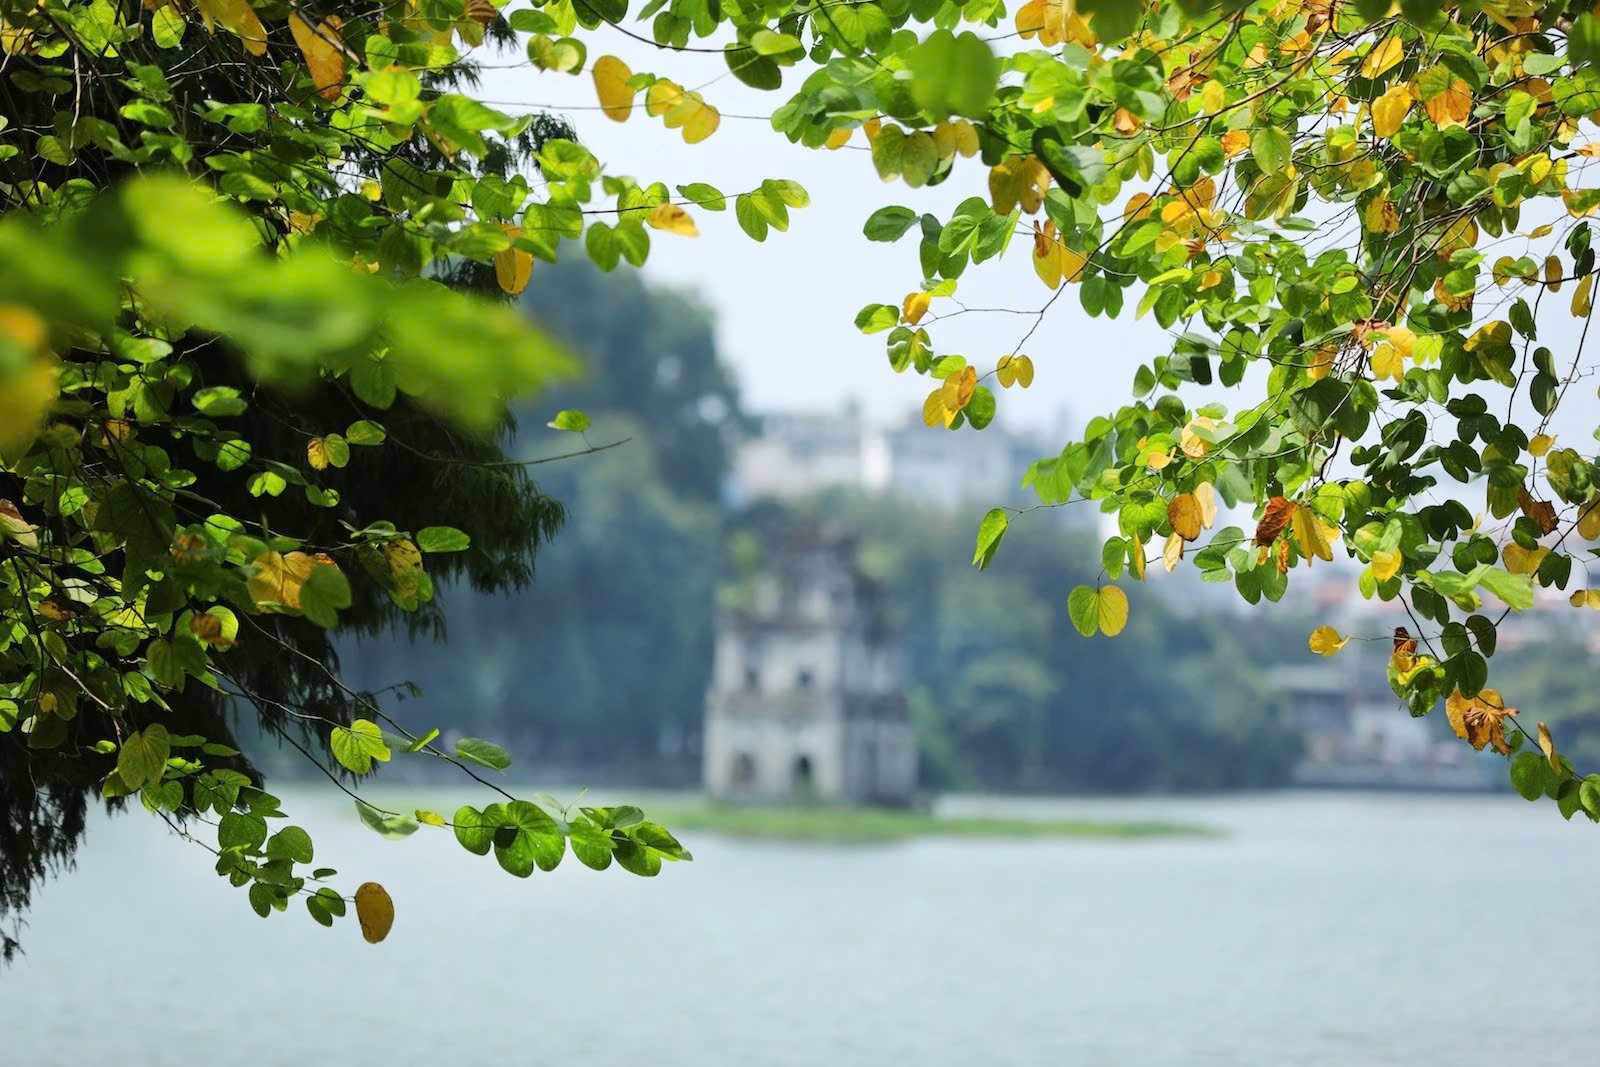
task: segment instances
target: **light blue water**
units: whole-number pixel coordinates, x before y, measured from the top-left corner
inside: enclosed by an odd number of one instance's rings
[[[299,910],[260,921],[199,852],[141,814],[96,824],[77,870],[44,890],[25,933],[28,956],[0,976],[0,1063],[44,1067],[59,1064],[399,1067],[474,1064],[869,1067],[1377,1065],[1480,1067],[1584,1061],[1600,1044],[1589,975],[1600,939],[1600,827],[1572,824],[1515,798],[1288,794],[1234,799],[964,805],[1033,809],[1045,814],[1179,817],[1228,829],[1226,840],[1054,841],[921,840],[897,845],[834,847],[691,838],[697,860],[649,881],[570,866],[518,882],[434,832],[395,842],[370,834],[343,805],[321,795],[288,795],[287,806],[315,836],[319,860],[390,888],[399,916],[387,943],[367,946],[352,921],[325,931]]]

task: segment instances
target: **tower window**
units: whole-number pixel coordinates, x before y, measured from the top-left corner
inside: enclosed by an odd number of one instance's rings
[[[814,680],[812,671],[808,668],[802,668],[797,672],[796,683],[797,687],[801,689],[811,689]]]

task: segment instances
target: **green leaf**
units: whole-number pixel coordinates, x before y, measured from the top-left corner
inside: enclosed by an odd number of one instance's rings
[[[377,724],[364,718],[357,718],[349,728],[335,727],[331,732],[329,744],[335,758],[342,766],[356,774],[365,774],[371,771],[374,761],[385,762],[391,760],[391,753]]]
[[[683,198],[706,210],[715,211],[722,211],[726,209],[726,198],[717,188],[705,183],[696,182],[677,186],[677,190]]]
[[[471,543],[467,534],[455,528],[446,526],[432,526],[424,528],[417,532],[415,542],[420,550],[426,553],[453,553],[467,550]]]
[[[463,806],[456,811],[451,819],[456,838],[463,847],[477,855],[487,855],[493,844],[495,832],[495,825],[486,820],[482,812],[470,806]]]
[[[870,304],[860,310],[855,319],[855,325],[864,333],[869,334],[893,328],[898,322],[900,313],[898,308],[887,304]]]
[[[740,194],[735,200],[735,217],[742,230],[752,239],[758,242],[764,241],[767,235],[769,222],[767,218],[750,194]]]
[[[614,845],[611,835],[585,819],[573,824],[569,833],[569,840],[573,854],[586,866],[596,870],[605,870],[611,865]]]
[[[916,104],[936,122],[954,115],[983,119],[988,117],[990,103],[998,86],[1000,67],[988,45],[974,33],[964,32],[958,36],[947,29],[938,29],[906,56],[906,66],[910,73],[909,93]]]
[[[388,814],[357,798],[355,805],[363,824],[383,836],[393,838],[401,838],[409,836],[418,830],[418,824],[412,817],[396,814]]]
[[[508,753],[500,746],[484,739],[474,738],[461,738],[454,747],[456,756],[466,761],[496,770],[503,771],[510,766],[512,760]]]
[[[314,854],[313,843],[308,833],[298,826],[290,825],[276,832],[266,843],[265,854],[268,859],[285,859],[300,863],[312,863]]]
[[[346,902],[330,887],[321,887],[314,893],[306,896],[306,906],[313,919],[322,925],[331,927],[335,918],[346,915]]]
[[[1540,753],[1527,751],[1517,754],[1510,764],[1510,779],[1516,792],[1526,800],[1535,801],[1544,795],[1545,781],[1548,765]]]
[[[386,439],[386,431],[380,424],[367,420],[360,420],[351,424],[346,430],[345,437],[349,444],[360,446],[374,446],[382,444]]]
[[[986,569],[998,548],[1007,530],[1009,522],[1008,514],[1003,508],[990,509],[984,517],[978,530],[975,553],[972,562],[981,569]]]
[[[224,814],[218,824],[217,839],[219,847],[223,849],[239,848],[249,852],[259,849],[267,837],[268,830],[264,817],[251,813],[233,811]]]
[[[565,840],[555,822],[538,805],[518,800],[504,805],[504,818],[494,835],[494,849],[497,860],[503,869],[518,877],[528,877],[534,868],[550,871],[558,866],[565,852]]]
[[[226,386],[215,386],[196,391],[191,400],[193,406],[203,414],[213,418],[227,417],[241,415],[249,406],[237,388]]]
[[[300,607],[307,620],[325,628],[331,628],[337,625],[337,612],[349,608],[352,602],[352,595],[348,580],[337,566],[314,566],[300,590]]]
[[[1079,633],[1086,637],[1092,637],[1100,631],[1098,591],[1088,586],[1078,586],[1071,591],[1068,600],[1068,610],[1069,618]]]
[[[1532,577],[1528,575],[1513,575],[1504,570],[1496,568],[1487,568],[1480,579],[1481,586],[1503,601],[1507,606],[1517,610],[1526,610],[1532,607],[1534,598]]]
[[[864,234],[868,240],[880,242],[892,242],[898,240],[919,218],[918,214],[910,208],[899,206],[887,206],[873,213],[867,220],[863,228]]]
[[[590,427],[590,420],[584,412],[572,410],[561,410],[546,425],[550,428],[561,431],[574,432],[584,432]]]
[[[1290,163],[1292,147],[1290,135],[1282,129],[1270,126],[1254,129],[1251,133],[1250,149],[1252,156],[1259,166],[1263,175],[1272,175],[1284,169]]]
[[[117,762],[117,772],[128,791],[136,791],[148,784],[159,782],[170,754],[169,736],[165,727],[157,723],[130,734],[122,743]]]

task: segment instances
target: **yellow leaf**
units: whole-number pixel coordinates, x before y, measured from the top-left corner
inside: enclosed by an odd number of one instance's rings
[[[1308,505],[1297,508],[1291,520],[1292,532],[1301,556],[1309,561],[1313,559],[1332,560],[1332,552],[1327,529],[1315,512]]]
[[[1462,79],[1454,79],[1448,88],[1431,98],[1424,101],[1424,108],[1430,119],[1441,129],[1464,124],[1471,115],[1472,107],[1472,98],[1470,86]]]
[[[964,158],[970,158],[976,155],[980,149],[980,145],[976,130],[971,123],[964,119],[954,121],[950,124],[954,134],[954,140],[957,153]]]
[[[1216,423],[1212,418],[1197,415],[1183,430],[1180,435],[1180,448],[1183,453],[1193,459],[1203,459],[1210,451],[1211,443],[1196,432],[1196,428],[1209,431],[1215,429]]]
[[[1573,607],[1586,608],[1593,610],[1600,610],[1600,589],[1578,590],[1569,596],[1569,602]]]
[[[1031,359],[1025,355],[1008,355],[1001,358],[996,369],[997,379],[1003,387],[1008,388],[1016,384],[1026,389],[1033,383],[1034,371]]]
[[[1540,750],[1545,756],[1552,770],[1558,774],[1563,773],[1559,755],[1557,751],[1547,724],[1541,721],[1537,727],[1537,733]]]
[[[1392,87],[1378,98],[1372,105],[1372,113],[1374,133],[1379,138],[1392,138],[1400,129],[1413,103],[1412,93],[1406,85],[1400,84]]]
[[[1404,45],[1397,35],[1391,34],[1367,53],[1362,65],[1362,76],[1369,79],[1376,78],[1400,62],[1404,54]]]
[[[1502,550],[1502,560],[1507,571],[1513,574],[1534,574],[1538,569],[1544,557],[1549,554],[1549,549],[1542,546],[1527,550],[1515,542],[1508,542]]]
[[[720,123],[720,113],[712,106],[706,103],[698,91],[689,91],[680,95],[664,115],[663,122],[668,128],[681,129],[683,140],[691,144],[704,140],[716,131]]]
[[[22,367],[0,371],[0,453],[11,454],[31,444],[42,427],[59,394],[56,363],[51,357],[35,358]],[[4,312],[0,310],[0,335],[9,334],[4,321]]]
[[[1316,381],[1324,379],[1331,373],[1334,357],[1337,351],[1335,347],[1330,345],[1325,345],[1320,347],[1312,353],[1311,361],[1306,368],[1307,374],[1311,380]]]
[[[1129,556],[1129,573],[1139,581],[1144,581],[1146,572],[1146,560],[1144,552],[1144,543],[1142,539],[1134,535]]]
[[[1592,295],[1594,278],[1594,274],[1587,274],[1579,281],[1571,302],[1571,314],[1576,317],[1587,317],[1592,307]]]
[[[1226,156],[1230,158],[1239,154],[1249,148],[1251,141],[1249,132],[1240,130],[1226,132],[1219,140]]]
[[[1162,559],[1165,570],[1170,573],[1174,570],[1183,557],[1185,549],[1185,543],[1183,539],[1176,531],[1168,536],[1163,549]]]
[[[1015,370],[1017,383],[1024,389],[1030,387],[1034,379],[1034,366],[1029,356],[1022,354],[1014,357],[1012,363]]]
[[[338,100],[346,80],[342,43],[336,18],[328,18],[314,28],[301,12],[293,10],[289,19],[291,33],[306,62],[308,71],[319,95],[329,101]]]
[[[1010,156],[991,169],[989,183],[993,208],[998,215],[1009,215],[1019,204],[1024,214],[1032,214],[1040,208],[1050,183],[1049,173],[1035,157],[1028,156]]]
[[[493,259],[497,283],[502,290],[513,295],[520,294],[526,287],[530,279],[533,260],[532,254],[513,245],[495,253]],[[523,230],[507,224],[504,228],[508,237],[514,241],[523,235]]]
[[[1589,199],[1578,200],[1579,190],[1571,189],[1562,189],[1561,196],[1571,217],[1580,218],[1595,215],[1598,205]]]
[[[313,469],[319,471],[325,470],[330,464],[324,440],[321,436],[311,438],[308,442],[306,448],[308,463]]]
[[[1551,292],[1559,292],[1563,284],[1564,271],[1560,259],[1552,254],[1545,259],[1543,275],[1546,289]]]
[[[903,301],[901,323],[905,324],[914,325],[920,321],[929,308],[931,301],[931,294],[924,291],[920,291],[907,294]]]
[[[1488,744],[1505,755],[1511,751],[1503,733],[1503,719],[1517,715],[1517,709],[1506,707],[1498,691],[1485,688],[1475,697],[1467,698],[1457,689],[1447,699],[1446,711],[1451,726],[1456,735],[1480,751]]]
[[[680,205],[665,203],[654,208],[649,217],[649,225],[656,229],[688,237],[694,237],[699,234],[692,218]]]
[[[848,143],[853,132],[851,128],[846,127],[833,130],[825,141],[825,146],[831,150],[836,150]],[[649,98],[647,94],[647,111]]]
[[[248,581],[248,589],[254,601],[260,604],[275,604],[291,609],[300,609],[300,592],[316,566],[336,566],[331,557],[321,553],[311,555],[296,551],[285,555],[274,552],[265,553],[253,561],[254,572]]]
[[[1577,529],[1581,537],[1591,541],[1600,539],[1600,496],[1594,496],[1581,507]]]
[[[969,366],[963,368],[947,377],[941,390],[944,407],[952,414],[963,409],[971,399],[976,385],[977,378],[975,369]]]
[[[1542,433],[1534,436],[1528,444],[1528,450],[1534,457],[1543,457],[1555,442],[1555,437]]]
[[[1341,650],[1347,644],[1349,637],[1340,634],[1331,626],[1324,625],[1316,628],[1311,634],[1308,640],[1309,650],[1321,656],[1332,656]]]
[[[1214,525],[1218,510],[1216,494],[1214,485],[1210,483],[1201,483],[1195,487],[1194,495],[1200,507],[1202,527],[1208,529]]]
[[[1047,287],[1053,290],[1059,287],[1063,276],[1061,259],[1057,252],[1058,246],[1052,237],[1039,230],[1036,224],[1034,250],[1032,260],[1036,274]]]
[[[1112,585],[1101,587],[1098,593],[1098,613],[1101,632],[1110,637],[1116,636],[1124,629],[1128,619],[1129,607],[1126,595],[1119,587]]]
[[[419,809],[415,811],[415,817],[419,823],[432,826],[439,827],[447,825],[447,822],[443,816],[436,812],[428,810]]]
[[[1374,350],[1371,356],[1372,371],[1375,381],[1393,380],[1398,381],[1404,376],[1404,358],[1396,347],[1387,343],[1382,343]]]
[[[1386,581],[1392,578],[1399,572],[1402,561],[1401,553],[1397,550],[1381,550],[1373,553],[1371,564],[1371,569],[1374,577],[1381,581]]]
[[[953,418],[946,408],[943,401],[943,387],[933,390],[925,400],[922,411],[923,421],[930,427],[941,425],[948,426]]]
[[[1394,203],[1385,196],[1381,196],[1371,201],[1363,213],[1363,218],[1366,228],[1372,233],[1386,233],[1395,232],[1399,226],[1399,213]]]
[[[684,92],[678,84],[666,79],[661,79],[651,84],[646,93],[646,113],[652,117],[659,117],[678,104],[684,97]],[[840,145],[848,140],[849,132],[845,130],[845,137],[840,141]],[[836,130],[835,135],[841,132]]]
[[[1168,507],[1168,520],[1174,530],[1183,540],[1192,542],[1198,538],[1201,530],[1201,512],[1199,502],[1191,492],[1174,497]]]
[[[13,541],[31,551],[35,551],[39,548],[38,534],[39,528],[26,520],[12,501],[0,498],[0,542]]]
[[[247,0],[195,0],[207,32],[213,32],[213,23],[218,24],[240,38],[247,52],[258,56],[266,53],[266,32]]]
[[[222,648],[230,648],[235,641],[224,633],[224,624],[221,616],[208,613],[202,613],[193,616],[190,621],[190,629],[196,638],[206,645]]]
[[[379,883],[367,882],[358,887],[354,897],[358,921],[364,938],[369,943],[378,943],[384,940],[392,928],[395,915],[393,902],[386,890]]]
[[[613,55],[604,55],[594,63],[591,72],[601,106],[605,115],[615,121],[624,123],[630,116],[636,91],[629,83],[633,73],[625,62]]]

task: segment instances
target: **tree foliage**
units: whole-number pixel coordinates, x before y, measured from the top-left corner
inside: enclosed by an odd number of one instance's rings
[[[1112,636],[1131,623],[1119,581],[1187,563],[1252,602],[1281,598],[1295,572],[1340,551],[1361,561],[1364,595],[1405,602],[1414,624],[1395,637],[1390,682],[1418,715],[1444,701],[1455,731],[1476,746],[1509,750],[1528,734],[1487,683],[1498,617],[1532,605],[1536,586],[1566,589],[1600,522],[1592,457],[1555,440],[1551,420],[1583,372],[1582,342],[1546,347],[1556,316],[1592,316],[1596,189],[1583,185],[1583,122],[1600,108],[1600,23],[1584,5],[1526,0],[1174,3],[969,0],[775,0],[762,4],[556,0],[502,13],[491,0],[397,0],[354,11],[266,0],[4,2],[0,217],[0,452],[6,456],[3,677],[6,758],[171,814],[210,806],[221,865],[263,914],[303,891],[300,839],[267,832],[277,802],[233,767],[217,723],[185,724],[181,698],[207,688],[336,730],[355,768],[431,741],[389,729],[295,659],[260,692],[240,669],[274,637],[328,667],[323,629],[367,611],[426,611],[435,583],[430,556],[477,543],[466,519],[403,500],[404,520],[357,509],[342,476],[367,449],[454,464],[455,455],[407,442],[379,414],[391,410],[490,426],[505,395],[566,373],[563,353],[504,308],[468,299],[449,285],[522,291],[565,246],[609,269],[646,260],[655,233],[679,240],[720,211],[757,242],[787,228],[808,194],[779,176],[733,193],[612,174],[566,129],[497,111],[470,94],[475,51],[515,45],[548,77],[588,74],[606,120],[659,122],[691,144],[724,135],[713,85],[693,89],[589,48],[618,30],[672,51],[710,48],[745,85],[786,95],[770,114],[773,129],[812,148],[867,147],[841,159],[913,188],[957,180],[974,192],[946,219],[890,205],[867,218],[868,240],[913,240],[906,289],[861,309],[860,328],[885,334],[891,367],[932,378],[924,417],[955,432],[989,425],[1001,390],[1062,370],[1028,343],[1069,293],[1089,316],[1149,315],[1174,335],[1170,349],[1134,373],[1135,399],[1026,472],[1044,507],[1091,499],[1120,521],[1097,580],[1064,594],[1079,630]],[[562,840],[646,874],[682,847],[629,810],[560,818],[510,798],[456,815],[461,843],[522,875],[553,861]],[[1020,336],[972,359],[937,349],[944,320],[967,269],[1027,258],[1043,291]],[[1560,797],[1586,795],[1545,730],[1539,758],[1517,757],[1517,779]],[[74,812],[49,813],[68,790],[21,806],[36,835],[75,837]],[[1184,399],[1213,381],[1258,398],[1234,409]],[[1011,516],[984,524],[977,562],[992,561]],[[539,508],[526,485],[505,484],[505,506]],[[291,388],[341,411],[273,400]],[[1229,524],[1220,507],[1254,509],[1253,522]]]

